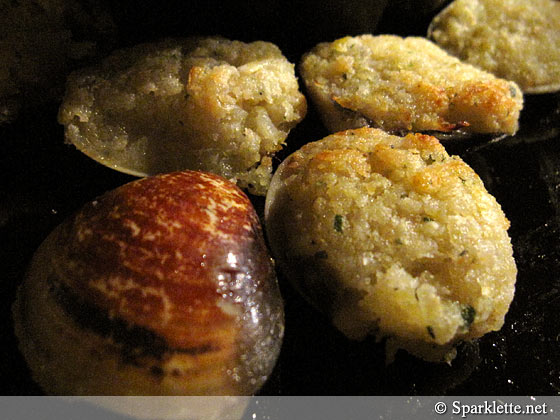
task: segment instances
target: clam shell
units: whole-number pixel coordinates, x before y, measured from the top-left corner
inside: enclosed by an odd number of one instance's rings
[[[232,183],[212,174],[184,171],[135,181],[110,192],[88,204],[54,231],[37,251],[27,277],[20,290],[14,313],[20,346],[36,380],[47,393],[73,395],[250,395],[256,392],[271,372],[279,352],[283,334],[283,308],[272,262],[264,243],[258,218],[247,196]]]

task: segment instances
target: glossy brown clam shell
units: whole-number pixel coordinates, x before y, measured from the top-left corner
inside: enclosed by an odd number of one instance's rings
[[[253,394],[262,385],[274,366],[283,335],[283,309],[272,262],[264,243],[258,218],[248,197],[233,184],[215,175],[200,172],[184,171],[135,181],[108,193],[87,205],[72,218],[55,230],[37,254],[26,282],[21,289],[16,314],[17,330],[23,352],[38,382],[47,392],[73,394]],[[49,319],[51,310],[57,311],[60,323],[54,318],[37,332],[42,319]],[[116,381],[96,380],[93,370],[103,377],[114,375]],[[74,355],[67,355],[68,347],[74,348]],[[49,340],[58,343],[59,353]],[[96,353],[95,357],[86,358],[87,353]]]

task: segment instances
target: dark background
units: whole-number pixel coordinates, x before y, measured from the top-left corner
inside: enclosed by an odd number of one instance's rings
[[[449,152],[459,155],[479,173],[489,191],[497,198],[511,222],[510,230],[519,271],[516,295],[502,330],[488,335],[476,342],[460,346],[458,356],[451,366],[425,363],[400,352],[392,365],[385,366],[383,344],[370,339],[360,343],[348,341],[294,292],[284,278],[279,278],[286,305],[286,335],[281,355],[274,373],[260,393],[264,395],[554,395],[560,394],[560,315],[560,250],[559,246],[560,174],[560,96],[556,94],[526,96],[519,134],[496,141],[483,137],[446,143]],[[0,171],[0,269],[2,284],[0,323],[4,354],[0,361],[0,395],[40,395],[41,391],[31,380],[12,331],[11,306],[27,265],[34,251],[53,228],[82,205],[104,192],[134,179],[97,164],[63,142],[63,129],[56,121],[58,102],[39,107],[27,106],[13,123],[0,127]],[[443,2],[432,1],[338,1],[330,0],[295,3],[266,1],[231,2],[212,0],[203,2],[126,0],[107,4],[118,28],[115,47],[127,46],[168,36],[217,35],[245,41],[264,40],[276,43],[292,63],[297,63],[302,54],[320,41],[331,41],[340,36],[364,33],[390,33],[404,35],[424,35],[429,22]],[[308,117],[288,136],[286,149],[278,156],[278,161],[307,142],[322,138],[326,133],[310,104]],[[262,212],[263,198],[252,197],[258,210]]]

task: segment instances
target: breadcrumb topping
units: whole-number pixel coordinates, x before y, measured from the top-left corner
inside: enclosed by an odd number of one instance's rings
[[[487,191],[477,174],[458,157],[448,155],[443,147],[434,137],[414,133],[400,138],[377,129],[363,128],[338,133],[306,145],[283,162],[274,177],[267,197],[266,226],[274,254],[297,288],[317,306],[331,315],[335,325],[350,338],[361,339],[369,334],[389,338],[400,347],[429,360],[447,358],[455,342],[479,337],[488,332],[500,329],[514,293],[516,267],[507,231],[509,223],[495,199]]]
[[[522,93],[515,83],[497,78],[491,74],[459,61],[428,40],[416,37],[403,38],[391,35],[363,35],[355,37],[346,37],[333,42],[320,44],[304,56],[300,67],[303,79],[311,97],[319,108],[327,128],[333,132],[364,126],[376,127],[390,132],[413,131],[440,131],[447,132],[457,129],[478,133],[501,133],[514,134],[518,128],[518,121],[523,102]]]
[[[450,53],[467,62],[503,78],[515,81],[526,93],[542,93],[560,90],[560,2],[552,0],[457,0],[452,3],[433,20],[428,35],[439,45]]]
[[[219,38],[196,39],[192,38],[141,45],[114,53],[99,65],[73,74],[68,81],[66,95],[59,113],[59,122],[65,125],[66,140],[94,159],[118,170],[140,176],[185,169],[204,170],[221,175],[256,194],[264,195],[270,182],[273,154],[280,150],[289,132],[306,115],[305,97],[299,91],[293,67],[274,44],[259,41],[248,44]]]

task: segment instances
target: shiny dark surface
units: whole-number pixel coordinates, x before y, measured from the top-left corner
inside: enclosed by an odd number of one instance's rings
[[[560,265],[560,94],[526,96],[519,134],[494,141],[487,137],[445,142],[448,151],[461,157],[474,168],[500,203],[511,223],[510,233],[519,270],[516,294],[502,330],[460,347],[458,356],[451,366],[428,364],[400,352],[393,364],[386,367],[383,344],[370,339],[360,343],[348,341],[294,292],[281,276],[280,280],[286,308],[286,335],[278,364],[272,376],[261,392],[270,395],[555,395],[560,394]],[[0,127],[0,165],[2,176],[0,183],[0,267],[3,283],[1,322],[4,356],[0,363],[2,395],[40,395],[41,391],[33,382],[19,353],[12,330],[11,305],[32,254],[49,232],[63,220],[93,198],[134,178],[99,165],[63,142],[63,129],[56,121],[58,104],[28,109],[11,125]],[[346,3],[347,8],[368,11],[367,18],[338,10],[332,1],[311,1],[299,12],[278,2],[168,2],[135,2],[128,0],[111,5],[120,33],[118,44],[124,46],[168,36],[199,34],[217,34],[246,41],[261,39],[276,42],[292,62],[298,62],[301,54],[321,40],[329,41],[341,35],[366,32],[423,35],[434,11],[429,9],[414,10],[406,0],[392,2],[352,1]],[[309,116],[289,135],[287,148],[278,156],[278,161],[307,142],[322,138],[326,133],[310,104]],[[263,199],[252,197],[257,209],[262,212]]]

